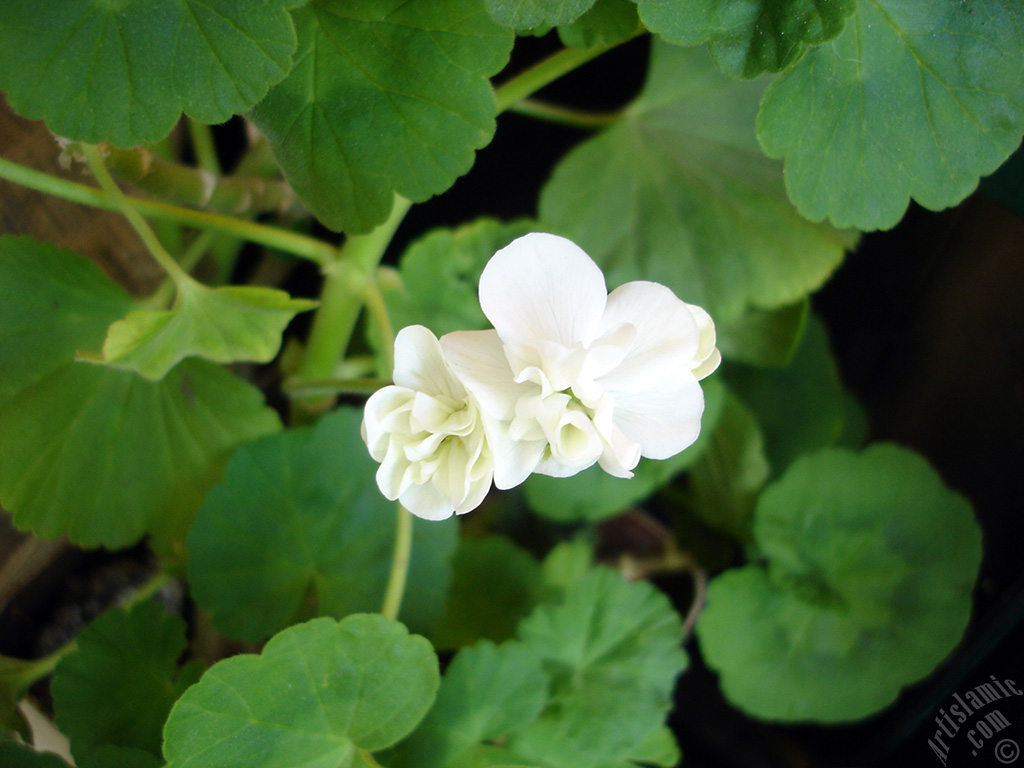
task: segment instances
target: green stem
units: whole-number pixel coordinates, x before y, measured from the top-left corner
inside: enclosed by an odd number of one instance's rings
[[[193,119],[189,118],[187,122],[192,147],[199,167],[212,174],[220,175],[222,171],[217,154],[210,127]]]
[[[394,330],[389,313],[377,280],[372,280],[366,284],[363,293],[363,299],[370,318],[377,331],[381,346],[377,372],[382,379],[389,379],[393,376],[394,366]]]
[[[397,620],[403,598],[410,560],[412,543],[412,514],[405,509],[401,504],[396,504],[397,510],[397,519],[393,559],[386,591],[381,612],[386,618],[393,621]]]
[[[620,44],[620,43],[598,46],[588,49],[564,48],[512,78],[497,88],[496,92],[499,114],[523,99],[562,76]]]
[[[304,359],[294,377],[299,382],[330,378],[347,347],[363,304],[364,289],[373,279],[378,265],[397,228],[412,204],[408,201],[397,196],[389,219],[370,234],[349,238],[341,249],[340,258],[325,270],[325,280],[320,299],[321,304],[314,318]]]
[[[293,400],[321,400],[343,394],[367,396],[390,384],[390,379],[376,378],[334,378],[330,379],[303,381],[297,381],[291,380],[285,381],[282,387],[285,393]]]
[[[171,221],[201,229],[215,231],[286,252],[315,262],[323,266],[333,263],[337,256],[337,249],[328,242],[290,231],[219,214],[200,211],[156,201],[126,197],[140,213],[151,219]],[[105,210],[120,211],[117,202],[103,190],[56,177],[0,158],[0,177],[17,184],[65,199]]]
[[[134,208],[114,181],[107,170],[99,147],[92,145],[83,145],[82,150],[94,176],[102,188],[116,203],[121,212],[127,219],[154,258],[178,286],[190,280],[187,274],[170,255],[163,246],[152,229],[138,211]]]
[[[613,123],[621,117],[622,111],[598,112],[590,112],[548,103],[532,99],[523,99],[508,107],[510,111],[567,126],[588,130],[593,130],[603,128]]]
[[[122,182],[129,183],[157,198],[200,209],[230,214],[275,212],[280,213],[299,213],[303,211],[291,187],[284,181],[241,175],[224,176],[206,168],[195,168],[162,158],[145,148],[124,149],[111,147],[106,158],[108,170]],[[72,149],[80,150],[81,145],[72,145]]]

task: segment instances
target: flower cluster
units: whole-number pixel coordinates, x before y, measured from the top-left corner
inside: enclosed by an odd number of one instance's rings
[[[564,238],[538,232],[518,239],[492,257],[481,275],[479,294],[482,309],[494,330],[450,332],[439,340],[423,326],[407,326],[396,337],[394,383],[369,397],[362,431],[372,457],[381,464],[376,477],[382,493],[422,518],[441,519],[472,510],[481,503],[492,483],[500,489],[513,488],[534,472],[559,477],[571,476],[597,463],[613,476],[629,478],[641,457],[664,460],[688,447],[698,436],[705,401],[698,381],[712,372],[720,362],[713,321],[702,308],[682,302],[664,285],[644,281],[630,282],[607,294],[603,273],[584,251]]]

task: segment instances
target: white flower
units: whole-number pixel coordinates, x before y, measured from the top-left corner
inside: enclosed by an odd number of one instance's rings
[[[573,475],[597,462],[612,475],[629,478],[640,457],[666,459],[692,444],[699,432],[704,400],[698,380],[712,372],[720,362],[712,320],[703,309],[683,302],[663,285],[642,281],[628,283],[607,294],[602,271],[579,247],[562,237],[533,233],[517,240],[494,255],[482,274],[479,287],[481,306],[496,330],[455,332],[440,339],[447,361],[486,414],[503,425],[492,432],[495,484],[500,488],[514,487],[534,471],[555,476]]]
[[[438,520],[469,512],[480,504],[490,488],[493,474],[493,458],[478,406],[445,362],[438,341],[429,330],[421,326],[411,326],[401,330],[396,337],[394,383],[374,393],[367,402],[362,427],[363,437],[373,458],[381,464],[376,475],[378,486],[389,500],[398,500],[408,510],[422,518]]]

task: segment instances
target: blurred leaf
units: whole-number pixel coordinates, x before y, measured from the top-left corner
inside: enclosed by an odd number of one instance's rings
[[[751,2],[736,2],[732,0],[692,0],[686,3],[668,3],[663,0],[637,0],[641,17],[648,29],[673,44],[689,46],[707,42],[717,65],[733,77],[751,78],[766,72],[778,72],[787,68],[803,54],[807,46],[820,44],[833,39],[842,31],[847,16],[853,13],[856,6],[855,0],[755,0]]]
[[[91,752],[87,758],[77,761],[78,768],[161,768],[164,764],[163,760],[148,751],[126,747],[119,747],[104,745]]]
[[[590,8],[596,0],[483,0],[488,13],[494,21],[506,28],[527,30],[544,26],[549,27],[574,21]]]
[[[628,479],[613,477],[596,465],[571,477],[557,478],[534,474],[523,484],[527,502],[533,510],[545,518],[558,522],[584,521],[595,522],[617,514],[647,497],[677,474],[690,467],[708,450],[724,399],[724,390],[717,379],[706,379],[703,384],[706,400],[700,435],[695,443],[680,453],[666,460],[642,459],[634,471],[634,477]]]
[[[1015,0],[955,3],[939,0],[906,3],[899,0],[861,2],[841,35],[831,45],[816,47],[772,84],[765,95],[757,122],[759,139],[768,155],[786,159],[786,190],[803,215],[814,221],[829,218],[835,226],[869,230],[890,228],[901,219],[911,197],[928,209],[937,210],[956,204],[976,188],[979,177],[995,170],[1018,147],[1024,127],[1024,6]]]
[[[432,636],[435,647],[448,649],[466,646],[483,639],[500,642],[512,637],[520,620],[533,609],[540,595],[540,566],[531,555],[503,537],[489,536],[482,539],[462,538],[452,561],[452,578],[443,613]]]
[[[150,600],[127,610],[116,608],[100,616],[78,636],[76,650],[62,658],[56,669],[52,684],[57,727],[70,739],[72,752],[80,765],[103,745],[126,747],[147,752],[153,757],[160,756],[163,726],[172,705],[182,692],[198,678],[201,668],[189,667],[178,674],[178,660],[186,648],[185,623],[181,618],[167,613],[160,604]]]
[[[598,0],[593,6],[575,21],[559,26],[558,33],[563,45],[581,48],[589,48],[601,45],[613,45],[628,39],[643,29],[638,17],[636,5],[630,0]]]
[[[212,289],[191,280],[179,284],[179,294],[175,307],[168,311],[136,310],[110,326],[103,347],[102,362],[115,367],[135,372],[150,380],[159,381],[183,358],[195,356],[220,363],[245,361],[268,362],[276,355],[281,343],[281,334],[295,314],[314,308],[317,302],[292,298],[284,291],[265,287],[233,286]]]
[[[387,764],[392,768],[445,768],[456,763],[475,747],[488,742],[503,743],[508,735],[535,721],[547,702],[548,679],[535,652],[519,643],[510,642],[499,646],[484,641],[474,646],[462,649],[453,659],[445,674],[434,706],[419,728],[390,755]]]
[[[580,244],[604,270],[610,286],[642,278],[668,285],[680,298],[708,309],[716,323],[725,324],[740,316],[749,305],[768,310],[793,304],[820,286],[841,261],[849,235],[803,219],[785,197],[781,164],[765,158],[758,145],[753,126],[764,83],[733,81],[716,69],[704,50],[678,48],[654,41],[648,81],[640,97],[613,126],[573,150],[560,162],[540,196],[541,220]]]
[[[490,142],[495,128],[496,100],[487,78],[506,65],[514,35],[491,22],[480,0],[450,0],[444,3],[418,0],[324,0],[293,12],[300,43],[294,68],[251,112],[252,119],[268,139],[287,178],[304,204],[328,227],[350,233],[366,233],[389,217],[395,192],[417,203],[445,190],[474,164],[474,151]]]
[[[717,346],[727,360],[765,367],[779,367],[788,365],[800,343],[809,309],[809,301],[805,299],[795,304],[775,310],[750,309],[736,319],[726,323],[716,324]]]
[[[487,262],[495,253],[515,239],[538,229],[538,224],[529,220],[517,220],[506,224],[486,217],[456,229],[442,228],[432,230],[409,246],[400,260],[401,289],[384,293],[393,324],[396,329],[415,324],[426,326],[439,337],[452,331],[484,329],[490,327],[480,307],[477,294],[479,278]]]
[[[393,554],[397,506],[383,497],[375,483],[376,466],[360,437],[361,412],[345,407],[323,417],[314,428],[289,430],[241,447],[228,464],[224,478],[207,496],[189,536],[189,581],[196,601],[212,613],[215,625],[230,636],[250,640],[262,639],[313,613],[340,618],[353,612],[378,610],[385,593]],[[429,627],[438,617],[450,577],[449,561],[457,541],[458,522],[414,520],[411,567],[401,617],[415,627]]]
[[[541,604],[521,625],[518,633],[526,645],[539,655],[551,677],[550,702],[536,721],[510,735],[506,745],[530,764],[562,768],[595,768],[627,760],[648,745],[653,733],[664,727],[665,716],[671,706],[675,680],[688,663],[680,644],[683,623],[665,596],[646,582],[627,582],[611,569],[598,568],[571,586],[561,602]]]
[[[652,732],[642,743],[638,745],[630,756],[630,760],[649,765],[654,765],[660,768],[674,768],[679,765],[681,758],[681,753],[673,732],[670,728],[665,727]]]
[[[763,437],[757,422],[747,407],[730,392],[726,392],[721,415],[709,439],[710,445],[689,472],[688,499],[691,510],[710,525],[726,532],[740,541],[749,541],[752,514],[758,495],[768,478],[770,468],[766,455]]]
[[[860,454],[833,448],[796,460],[781,479],[765,490],[758,504],[754,535],[768,565],[754,564],[724,573],[712,582],[706,607],[696,628],[705,660],[720,673],[722,688],[729,700],[751,715],[769,720],[832,722],[855,720],[875,712],[893,701],[902,687],[923,678],[953,649],[967,625],[971,607],[971,593],[981,559],[981,534],[967,501],[944,487],[936,472],[914,452],[891,445],[874,445]]]
[[[404,627],[379,615],[352,615],[340,622],[324,617],[284,630],[269,641],[260,655],[238,655],[215,664],[173,707],[164,732],[164,755],[172,768],[350,768],[358,758],[356,750],[377,751],[389,747],[412,731],[431,707],[439,684],[438,662],[430,645],[423,637],[409,635]]]
[[[66,534],[79,546],[123,547],[151,532],[161,546],[179,539],[207,490],[218,477],[229,452],[241,441],[279,429],[278,416],[264,405],[260,391],[223,370],[202,361],[186,361],[159,383],[147,382],[130,373],[74,362],[74,348],[98,348],[106,327],[129,308],[129,299],[88,261],[71,252],[25,238],[2,237],[0,247],[0,372],[6,373],[0,399],[0,497],[18,525],[42,537]]]
[[[549,598],[558,601],[563,600],[565,592],[591,571],[594,561],[594,544],[581,536],[572,540],[559,543],[545,557],[541,565],[541,577],[544,589]]]
[[[125,147],[166,137],[183,112],[205,124],[221,123],[252,106],[289,71],[297,42],[288,9],[293,0],[269,0],[258,4],[236,0],[176,0],[155,5],[144,0],[121,0],[115,3],[97,3],[92,0],[64,0],[41,7],[33,0],[8,0],[4,5],[4,22],[0,27],[0,85],[14,109],[29,119],[45,119],[51,132],[91,143],[109,141]]]
[[[817,318],[810,317],[804,337],[789,367],[777,370],[757,370],[741,366],[730,367],[724,372],[732,390],[754,414],[764,438],[765,452],[774,474],[780,474],[800,454],[835,445],[843,434],[847,397],[841,385],[837,368],[831,356],[825,328]]]
[[[7,768],[69,768],[68,764],[57,755],[49,752],[36,752],[31,747],[14,742],[0,742],[0,764]]]

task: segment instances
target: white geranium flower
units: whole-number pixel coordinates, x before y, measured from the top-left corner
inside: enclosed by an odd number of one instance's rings
[[[494,255],[482,274],[479,291],[482,309],[496,330],[451,333],[440,340],[448,362],[487,415],[499,421],[505,429],[494,429],[495,483],[499,488],[514,487],[534,471],[555,476],[570,476],[598,462],[610,474],[628,478],[641,457],[666,459],[692,444],[699,432],[704,400],[698,380],[712,372],[720,362],[712,319],[703,309],[681,301],[664,285],[642,281],[628,283],[608,294],[601,270],[579,247],[562,237],[533,233],[517,240]]]
[[[366,403],[362,432],[372,457],[381,464],[376,475],[378,486],[389,500],[398,500],[408,510],[422,518],[438,520],[471,511],[482,502],[491,485],[494,463],[478,406],[444,360],[438,340],[424,326],[410,326],[401,330],[396,337],[394,383],[374,393]]]

